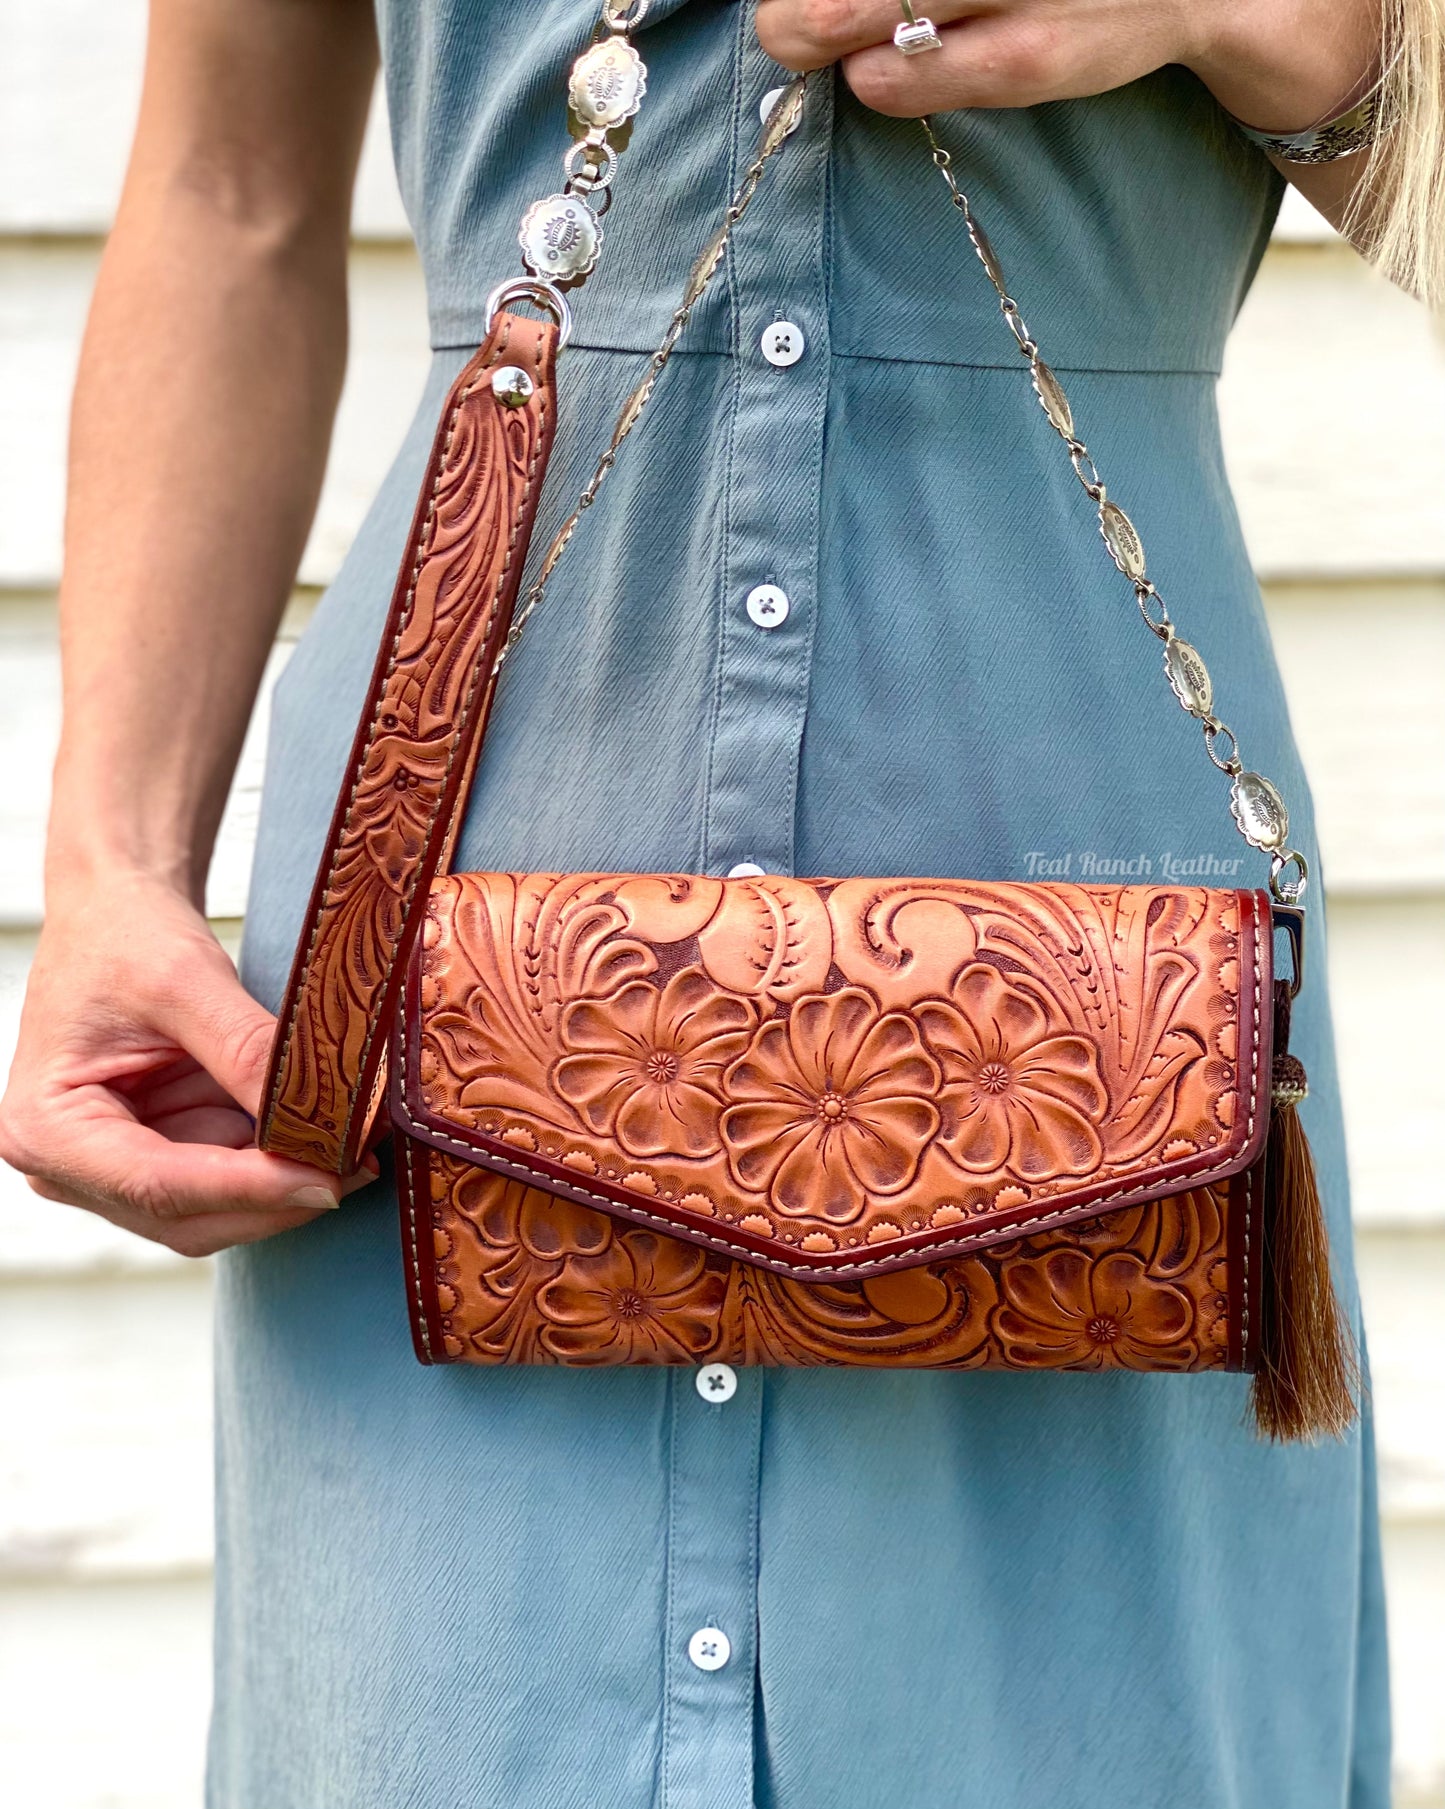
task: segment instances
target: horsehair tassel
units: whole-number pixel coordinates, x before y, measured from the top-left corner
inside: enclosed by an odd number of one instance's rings
[[[1276,1047],[1271,1076],[1271,1117],[1267,1143],[1262,1281],[1257,1364],[1251,1395],[1252,1412],[1260,1434],[1280,1442],[1344,1436],[1357,1418],[1360,1372],[1353,1334],[1337,1298],[1330,1271],[1329,1242],[1310,1146],[1297,1109],[1309,1090],[1303,1064],[1288,1052],[1289,1002],[1285,991],[1276,1010]]]

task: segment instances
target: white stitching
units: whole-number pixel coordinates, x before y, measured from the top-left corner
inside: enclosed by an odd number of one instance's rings
[[[1247,1368],[1248,1360],[1251,1215],[1252,1211],[1254,1166],[1244,1172],[1244,1226],[1241,1301],[1241,1329],[1240,1346],[1241,1368]]]
[[[1245,1197],[1242,1265],[1240,1354],[1242,1368],[1247,1366],[1249,1333],[1250,1269],[1251,1231],[1253,1196],[1253,1164],[1245,1173]],[[1261,934],[1262,915],[1257,903],[1254,908],[1255,980],[1253,1011],[1253,1025],[1250,1104],[1246,1143],[1252,1138],[1257,1109],[1254,1081],[1258,1067],[1260,1040],[1262,941]]]
[[[405,979],[398,1014],[400,1053],[400,1089],[395,1111],[410,1134],[429,1144],[446,1144],[477,1166],[508,1171],[548,1192],[565,1185],[571,1192],[595,1202],[612,1216],[649,1220],[676,1236],[784,1275],[815,1281],[861,1272],[884,1273],[893,1260],[884,1253],[872,1260],[836,1264],[794,1265],[772,1257],[763,1257],[748,1247],[691,1226],[680,1228],[676,1221],[638,1206],[620,1203],[578,1184],[557,1182],[556,1178],[517,1160],[488,1151],[482,1162],[475,1147],[417,1120],[410,1107]],[[1257,1113],[1256,1101],[1260,1034],[1260,997],[1262,982],[1260,916],[1257,903],[1253,903],[1255,955],[1253,966],[1253,1032],[1249,1080],[1249,1101],[1245,1146],[1251,1141]],[[1040,1213],[1001,1227],[993,1243],[1008,1241],[1028,1227],[1043,1228],[1068,1218],[1082,1217],[1144,1190],[1138,1184],[1103,1195],[1085,1205]],[[919,1264],[953,1255],[973,1254],[985,1248],[976,1238],[931,1244],[916,1257]],[[1237,1153],[1186,1179],[1183,1191],[1190,1191],[1236,1172]]]
[[[435,1360],[431,1345],[421,1281],[419,1242],[417,1223],[417,1200],[413,1148],[414,1139],[403,1138],[401,1142],[406,1174],[411,1262],[417,1322],[428,1362]]]

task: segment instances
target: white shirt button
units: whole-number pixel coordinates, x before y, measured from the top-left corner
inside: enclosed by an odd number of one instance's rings
[[[755,586],[748,594],[746,600],[747,613],[752,622],[761,628],[770,630],[779,626],[786,620],[790,607],[789,596],[779,587],[769,582]]]
[[[771,89],[762,97],[759,107],[759,116],[762,123],[766,125],[777,102],[787,90],[783,85]],[[784,136],[791,136],[798,128],[802,116],[800,110]]]
[[[733,879],[765,876],[765,869],[752,862],[741,862],[729,869],[726,877]]]
[[[701,1670],[709,1672],[719,1670],[728,1663],[731,1653],[730,1641],[724,1632],[714,1627],[705,1627],[696,1631],[691,1637],[688,1644],[688,1655],[692,1663]]]
[[[698,1370],[695,1380],[697,1391],[705,1401],[721,1404],[730,1400],[737,1391],[738,1380],[735,1370],[727,1364],[717,1363],[704,1366]],[[755,872],[759,869],[748,869]]]
[[[772,322],[764,331],[760,342],[763,356],[770,365],[780,368],[787,368],[797,363],[802,356],[805,348],[805,339],[801,329],[794,323],[784,320]]]

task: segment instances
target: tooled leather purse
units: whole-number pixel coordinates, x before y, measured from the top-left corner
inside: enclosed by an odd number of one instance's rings
[[[492,293],[486,339],[455,380],[445,405],[284,1003],[259,1135],[261,1146],[342,1175],[354,1171],[390,1099],[409,1316],[423,1363],[864,1365],[1016,1370],[1250,1371],[1259,1429],[1281,1439],[1342,1432],[1353,1418],[1355,1377],[1306,1142],[1295,1111],[1306,1081],[1287,1047],[1290,1002],[1301,980],[1305,858],[1288,845],[1288,812],[1272,783],[1244,767],[1199,654],[1177,633],[1128,516],[1110,497],[928,119],[922,128],[1052,425],[1096,511],[1104,543],[1162,648],[1167,679],[1227,780],[1238,830],[1271,860],[1268,891],[1180,885],[1073,885],[930,878],[448,872],[499,671],[647,400],[771,158],[802,116],[806,78],[782,90],[749,167],[591,477],[515,608],[554,425],[555,358],[571,326],[566,295],[595,263],[623,132],[645,93],[645,69],[630,36],[647,0],[605,0],[597,33],[572,70],[567,187],[529,208],[519,234],[529,275]],[[1274,969],[1278,930],[1288,932],[1290,972]]]

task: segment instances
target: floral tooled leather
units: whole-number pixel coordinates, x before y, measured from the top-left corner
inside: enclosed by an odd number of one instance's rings
[[[797,1281],[535,1188],[405,1138],[403,1204],[417,1351],[423,1361],[581,1365],[733,1363],[779,1366],[850,1365],[973,1369],[1187,1371],[1251,1367],[1249,1278],[1258,1177],[1249,1171],[1207,1188],[1111,1212],[1061,1231],[1019,1238],[965,1257],[852,1280]]]
[[[258,1140],[265,1148],[340,1174],[355,1170],[368,1133],[400,976],[418,920],[417,901],[444,861],[492,700],[492,662],[508,629],[554,429],[553,386],[556,328],[504,311],[454,382],[442,416],[362,713],[278,1022]],[[492,394],[491,373],[505,363],[525,367],[533,384],[527,400],[514,407]]]
[[[911,880],[470,874],[436,882],[409,978],[394,1107],[400,1129],[453,1156],[786,1278],[860,1281],[1177,1193],[1203,1196],[1258,1156],[1267,1121],[1269,916],[1262,894],[1187,887],[1087,887]],[[1129,1271],[1117,1265],[1091,1284],[1099,1300],[1115,1298]],[[1006,1303],[1016,1315],[1036,1314],[1038,1290]]]

